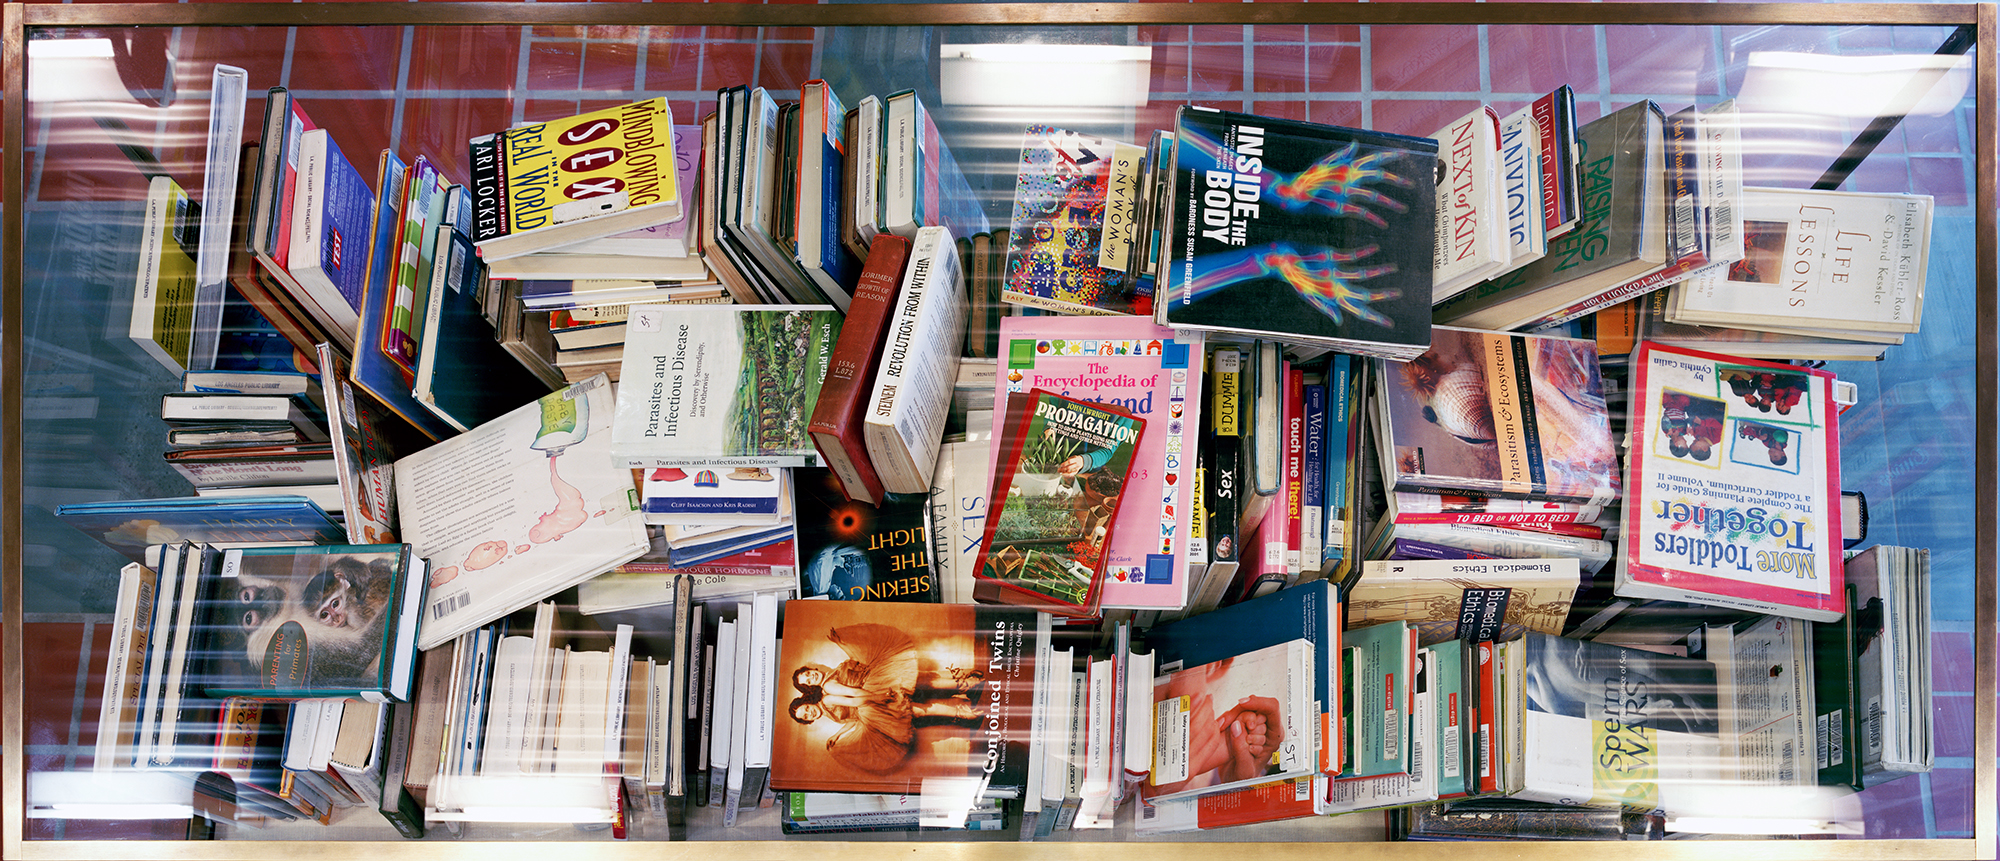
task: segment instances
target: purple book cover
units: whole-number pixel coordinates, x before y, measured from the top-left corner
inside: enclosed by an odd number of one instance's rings
[[[1110,403],[1147,420],[1116,516],[1104,574],[1104,608],[1180,608],[1188,595],[1185,552],[1193,500],[1195,431],[1199,426],[1202,341],[1198,333],[1183,337],[1140,317],[1002,317],[999,347],[1004,364],[996,378],[995,430],[1006,420],[1008,397],[1039,388],[1072,398]]]

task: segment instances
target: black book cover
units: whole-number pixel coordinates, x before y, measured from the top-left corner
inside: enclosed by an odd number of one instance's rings
[[[1245,331],[1279,339],[1388,345],[1412,354],[1428,344],[1432,290],[1437,144],[1434,140],[1183,106],[1177,124],[1164,325]]]
[[[801,596],[848,600],[935,603],[942,601],[940,585],[932,567],[929,552],[927,498],[924,494],[887,494],[880,507],[848,499],[831,469],[796,467],[793,471],[797,554]]]

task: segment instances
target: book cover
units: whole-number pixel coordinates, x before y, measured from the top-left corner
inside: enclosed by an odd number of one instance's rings
[[[1151,775],[1140,787],[1141,798],[1168,798],[1209,793],[1307,775],[1317,770],[1319,762],[1312,691],[1314,676],[1313,643],[1308,639],[1297,639],[1159,675],[1152,685],[1153,750]]]
[[[957,375],[966,310],[962,263],[951,233],[945,227],[925,227],[917,230],[867,404],[861,428],[870,459],[888,492],[926,493],[950,407],[952,388]]]
[[[1534,754],[1524,760],[1525,785],[1514,797],[1569,805],[1618,806],[1639,813],[1672,812],[1714,785],[1719,752],[1716,669],[1708,662],[1604,644],[1531,633],[1523,640],[1523,746]]]
[[[608,381],[599,377],[554,392],[471,431],[395,462],[395,476],[403,538],[430,562],[431,580],[420,646],[427,649],[638,556],[650,548],[629,470],[610,467],[609,443],[613,398]]]
[[[1618,497],[1619,477],[1594,343],[1584,340],[1436,327],[1432,349],[1405,365],[1378,364],[1377,439],[1389,489],[1452,492],[1605,504]]]
[[[195,263],[194,246],[199,225],[199,208],[170,176],[160,175],[151,179],[146,201],[136,276],[133,286],[129,338],[170,371],[178,372],[190,368],[190,352],[194,338]]]
[[[320,344],[318,354],[328,411],[328,421],[341,494],[343,520],[349,544],[395,544],[396,512],[393,479],[393,462],[384,409],[374,402],[357,396],[348,376],[348,365],[330,344]]]
[[[808,429],[823,462],[836,473],[849,498],[878,504],[886,490],[867,452],[862,430],[868,398],[872,389],[909,253],[909,240],[894,235],[892,240],[870,245],[867,260],[854,287],[852,300],[833,350]]]
[[[890,494],[877,505],[847,498],[832,471],[820,468],[793,469],[799,595],[804,598],[822,597],[845,601],[884,601],[936,603],[942,600],[942,586],[931,558],[926,496]]]
[[[672,136],[672,117],[665,98],[656,98],[530,125],[472,140],[470,160],[475,190],[473,236],[483,255],[497,260],[676,220],[682,215]]]
[[[1165,299],[1156,306],[1156,320],[1167,326],[1226,330],[1406,358],[1429,345],[1438,152],[1433,140],[1187,107],[1178,113]]]
[[[1576,559],[1523,559],[1519,560],[1433,560],[1369,561],[1362,564],[1361,576],[1345,593],[1349,625],[1357,627],[1387,621],[1405,621],[1418,628],[1420,645],[1434,645],[1451,639],[1508,641],[1531,629],[1559,636],[1582,580]]]
[[[1581,205],[1577,227],[1549,240],[1545,257],[1470,288],[1439,303],[1434,312],[1437,322],[1477,328],[1507,329],[1629,281],[1667,264],[1663,116],[1656,104],[1642,100],[1579,128],[1579,188]]]
[[[1723,270],[1707,272],[1675,287],[1667,318],[1678,323],[1730,325],[1747,328],[1802,327],[1908,333],[1919,331],[1934,201],[1929,195],[1887,194],[1794,189],[1746,188],[1741,199],[1743,257]]]
[[[624,469],[681,466],[816,466],[819,457],[807,429],[842,324],[840,313],[826,306],[725,306],[651,305],[632,308],[621,366],[623,393],[609,436],[609,462]]]
[[[1104,548],[1110,541],[1146,421],[1117,406],[1070,399],[1041,389],[1020,396],[1023,401],[1019,422],[995,443],[1004,452],[996,466],[985,544],[975,576],[975,594],[981,601],[1025,604],[1071,615],[1095,615],[1103,597]]]
[[[361,175],[326,129],[308,131],[301,139],[298,198],[294,206],[289,271],[307,294],[302,298],[317,307],[350,346],[357,327],[368,274],[375,196]]]
[[[192,669],[210,696],[253,696],[275,698],[355,697],[408,700],[414,679],[415,643],[425,581],[423,560],[412,555],[409,545],[383,544],[231,549],[224,553],[213,586],[203,584],[195,623],[207,629],[206,645]]]
[[[1625,597],[1681,600],[1825,622],[1836,621],[1844,610],[1839,501],[1838,410],[1831,401],[1832,374],[1826,371],[1663,347],[1643,341],[1634,355],[1626,483],[1615,591]]]
[[[146,500],[120,500],[57,506],[54,516],[135,561],[145,564],[144,551],[150,545],[184,541],[219,543],[277,541],[316,543],[334,543],[344,540],[344,530],[318,506],[301,497],[274,495],[254,497],[186,497]]]
[[[1343,778],[1376,776],[1408,771],[1411,692],[1415,644],[1410,624],[1394,620],[1345,631],[1347,687],[1344,708],[1350,716],[1346,739],[1351,748]]]
[[[970,800],[984,796],[1019,797],[1027,775],[1037,644],[1035,613],[1023,609],[957,605],[890,605],[865,601],[796,601],[787,604],[776,678],[778,717],[774,721],[770,785],[776,790],[915,793],[949,780]]]
[[[1150,422],[1123,490],[1115,538],[1105,547],[1105,607],[1178,610],[1188,598],[1187,549],[1196,456],[1194,439],[1203,419],[1201,399],[1203,338],[1200,332],[1177,333],[1142,318],[1095,320],[1064,316],[1008,317],[1001,320],[999,345],[1004,364],[995,385],[994,436],[1007,427],[1012,413],[1007,405],[1039,388],[1079,399],[1114,404]]]
[[[1133,223],[1146,150],[1130,144],[1077,133],[1046,124],[1032,124],[1023,132],[1001,299],[1011,303],[1047,308],[1073,314],[1151,314],[1151,297],[1138,295],[1131,288],[1135,279],[1128,271],[1136,237]]]
[[[1433,302],[1446,298],[1473,284],[1509,269],[1512,253],[1510,230],[1511,212],[1503,204],[1501,128],[1499,118],[1492,108],[1484,105],[1451,122],[1431,136],[1438,141],[1440,158],[1444,163],[1444,178],[1438,185]]]

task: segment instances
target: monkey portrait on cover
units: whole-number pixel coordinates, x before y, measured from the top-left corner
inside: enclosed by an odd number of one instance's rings
[[[233,638],[249,666],[272,687],[336,687],[374,678],[379,667],[395,579],[396,554],[384,553],[371,559],[367,555],[315,556],[246,556],[234,584],[225,581],[216,599],[221,623],[217,633],[227,643]],[[289,660],[294,662],[292,669],[272,668]],[[289,650],[302,644],[305,650],[297,655]]]

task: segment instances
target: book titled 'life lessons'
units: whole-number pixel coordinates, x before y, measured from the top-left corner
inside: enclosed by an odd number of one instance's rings
[[[1423,352],[1430,340],[1437,144],[1432,140],[1183,106],[1177,122],[1166,266],[1167,297],[1155,305],[1155,321],[1168,326],[1231,331],[1402,360]]]
[[[621,374],[622,394],[611,433],[610,455],[615,466],[634,468],[699,465],[760,466],[808,466],[820,463],[808,427],[842,322],[839,312],[828,306],[671,306],[635,306],[629,314]]]

